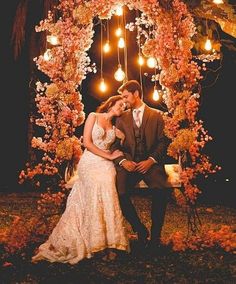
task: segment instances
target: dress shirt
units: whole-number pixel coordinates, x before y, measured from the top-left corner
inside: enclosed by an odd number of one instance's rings
[[[144,102],[140,107],[132,110],[133,119],[135,120],[135,116],[134,112],[135,110],[139,110],[140,112],[139,113],[140,127],[142,125],[142,121],[145,107],[145,106]]]

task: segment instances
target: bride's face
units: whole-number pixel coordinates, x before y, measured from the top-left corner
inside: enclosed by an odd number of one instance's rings
[[[119,101],[115,101],[117,102],[113,105],[112,110],[115,116],[119,116],[124,112],[125,108],[125,104],[123,100],[117,100]]]

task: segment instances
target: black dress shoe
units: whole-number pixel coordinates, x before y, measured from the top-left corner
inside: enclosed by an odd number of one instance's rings
[[[148,245],[148,250],[151,255],[155,256],[160,255],[164,255],[167,251],[167,247],[163,245],[159,239],[151,240],[150,241]]]
[[[139,230],[136,230],[137,235],[137,239],[132,242],[131,245],[131,250],[132,254],[137,255],[139,256],[144,254],[145,253],[148,246],[148,241],[149,233],[146,227],[144,225],[139,227]]]
[[[137,231],[138,241],[141,243],[145,245],[148,243],[149,232],[147,228],[144,225],[141,227],[140,228],[138,232]]]

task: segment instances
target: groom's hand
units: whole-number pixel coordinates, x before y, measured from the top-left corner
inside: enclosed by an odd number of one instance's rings
[[[131,172],[135,171],[137,163],[133,162],[135,161],[124,160],[121,164],[124,169],[130,172]]]
[[[136,171],[138,172],[144,174],[149,170],[154,163],[154,161],[153,160],[149,158],[149,159],[142,161],[138,163],[137,162]]]

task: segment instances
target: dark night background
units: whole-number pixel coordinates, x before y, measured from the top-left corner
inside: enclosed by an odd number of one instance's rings
[[[221,171],[203,180],[202,185],[203,193],[201,198],[210,202],[222,203],[227,205],[234,206],[235,202],[235,148],[234,134],[235,128],[234,124],[235,106],[233,102],[236,91],[236,51],[230,51],[223,45],[222,49],[223,55],[222,66],[219,71],[214,72],[210,72],[202,83],[201,108],[200,106],[199,116],[204,122],[205,127],[213,138],[213,141],[208,143],[205,150],[210,157],[213,163],[222,167]],[[27,123],[29,107],[28,92],[29,83],[28,78],[28,73],[27,42],[18,60],[14,60],[10,37],[12,30],[12,25],[18,0],[3,4],[7,7],[1,11],[1,44],[0,57],[1,67],[1,96],[0,100],[1,110],[1,150],[0,191],[7,192],[20,192],[24,190],[24,186],[19,186],[17,180],[19,172],[23,169],[27,158]],[[94,89],[94,85],[98,83],[96,76],[99,76],[99,72],[96,74],[89,74],[81,89],[86,114],[91,111],[94,111],[101,99],[98,100],[98,92]],[[119,85],[119,83],[113,80],[113,75],[117,65],[112,66],[108,60],[107,68],[104,67],[104,77],[109,81],[112,86],[108,93],[113,94]],[[148,93],[150,89],[148,83],[151,79],[143,76],[144,90],[144,94]],[[99,44],[95,41],[90,52],[91,59],[95,58],[96,49]],[[162,107],[145,97],[145,101],[151,106],[159,108]],[[137,71],[130,71],[129,78],[139,79]],[[219,65],[218,61],[215,63],[208,63],[207,66],[215,70]],[[222,32],[222,36],[226,39],[230,39],[236,43],[236,39]],[[99,37],[99,33],[95,37]]]

